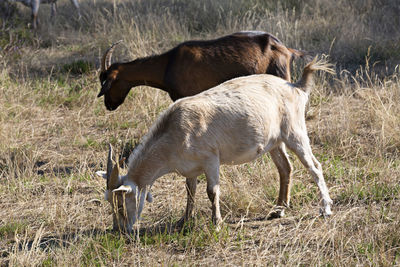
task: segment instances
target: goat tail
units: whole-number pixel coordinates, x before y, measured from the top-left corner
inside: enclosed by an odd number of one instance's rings
[[[326,56],[319,60],[317,56],[312,60],[312,61],[305,66],[303,71],[302,78],[297,82],[296,86],[298,87],[307,93],[311,91],[313,80],[313,72],[319,70],[324,71],[331,74],[335,74],[334,66],[333,64],[328,62],[326,58]]]

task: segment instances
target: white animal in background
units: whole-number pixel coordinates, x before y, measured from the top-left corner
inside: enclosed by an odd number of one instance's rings
[[[55,18],[54,17],[57,11],[57,0],[7,0],[5,1],[12,2],[20,2],[26,6],[31,8],[32,26],[35,30],[36,29],[39,23],[38,13],[40,4],[42,3],[45,4],[51,4],[51,18]],[[70,0],[72,5],[76,8],[79,18],[81,18],[81,15],[78,1],[76,0]]]
[[[233,79],[197,95],[180,99],[174,103],[159,117],[139,144],[130,155],[127,175],[119,176],[119,164],[113,162],[111,145],[108,158],[107,172],[96,172],[107,180],[106,198],[114,209],[114,229],[131,231],[135,222],[140,216],[146,199],[151,201],[152,197],[149,191],[156,179],[168,173],[174,172],[186,176],[187,196],[187,207],[181,223],[193,217],[193,211],[198,175],[205,173],[207,182],[207,193],[212,205],[212,222],[217,225],[222,222],[219,203],[220,193],[219,168],[221,164],[240,164],[251,161],[263,154],[269,152],[280,174],[280,189],[278,203],[284,206],[289,206],[291,165],[285,150],[285,145],[295,153],[305,167],[311,174],[319,189],[322,200],[320,212],[324,215],[330,215],[332,202],[323,175],[321,165],[313,155],[307,133],[305,119],[305,109],[312,86],[312,73],[317,70],[334,73],[330,65],[323,60],[313,60],[304,68],[301,80],[294,84],[275,76],[266,74],[247,76]],[[283,216],[283,207],[279,207],[275,217]]]

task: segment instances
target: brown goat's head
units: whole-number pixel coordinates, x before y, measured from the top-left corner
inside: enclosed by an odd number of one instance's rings
[[[104,54],[101,63],[101,70],[99,78],[101,85],[101,90],[97,97],[104,96],[104,102],[107,109],[111,111],[116,109],[120,105],[122,104],[125,98],[132,86],[129,82],[119,79],[120,65],[119,63],[115,63],[111,65],[111,61],[112,53],[116,45],[122,41],[118,41],[111,46]]]

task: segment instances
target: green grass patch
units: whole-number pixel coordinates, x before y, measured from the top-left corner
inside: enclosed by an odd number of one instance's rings
[[[315,153],[316,158],[319,160],[322,166],[324,177],[328,180],[339,180],[347,175],[348,175],[350,166],[349,165],[341,156],[333,155],[329,155],[328,153],[324,153],[320,154]],[[330,150],[327,148],[323,150]]]
[[[19,233],[23,232],[27,227],[27,223],[19,222],[11,222],[0,227],[0,238],[4,238],[4,239],[8,238],[13,237],[16,232]]]
[[[357,183],[346,187],[340,191],[337,197],[337,202],[348,203],[361,203],[370,204],[374,202],[378,203],[378,202],[394,200],[399,198],[400,192],[400,184],[390,184],[382,182],[376,182],[372,184],[364,183]]]
[[[263,188],[264,189],[263,191],[266,199],[274,203],[276,203],[277,198],[279,194],[278,188],[275,186],[270,185],[272,184],[266,184],[268,185],[264,185]]]
[[[319,200],[319,192],[318,188],[316,184],[309,180],[302,182],[294,182],[291,189],[291,194],[292,196],[291,201],[291,205],[295,209],[297,209],[313,202],[318,202]],[[306,186],[306,184],[304,184],[309,182],[312,182],[312,186]]]
[[[223,225],[219,231],[217,231],[214,225],[209,221],[204,221],[208,218],[199,218],[194,222],[187,222],[181,231],[171,233],[167,231],[154,233],[146,233],[140,237],[140,242],[144,245],[148,245],[160,247],[167,245],[172,245],[178,249],[186,250],[189,249],[204,249],[217,243],[223,244],[227,243],[231,233],[229,228]],[[239,241],[244,238],[243,235],[238,238]]]
[[[32,96],[39,107],[47,108],[50,106],[59,107],[57,106],[67,107],[68,109],[72,109],[83,104],[87,104],[86,98],[83,102],[82,99],[88,95],[89,91],[83,90],[89,85],[86,81],[78,82],[76,80],[63,77],[59,77],[56,79],[38,79],[33,82],[32,87],[36,89]]]
[[[41,266],[44,267],[50,267],[57,266],[57,265],[53,257],[50,256],[48,257],[42,261]]]
[[[88,173],[88,174],[71,175],[69,179],[75,181],[83,182],[87,182],[92,180],[92,176]]]
[[[100,141],[90,137],[87,137],[83,144],[82,143],[82,147],[87,148],[101,149],[103,146],[103,142]]]
[[[64,64],[61,68],[62,72],[64,72],[74,74],[86,74],[90,72],[90,71],[94,69],[94,64],[90,62],[83,60],[79,60],[66,64]]]
[[[107,233],[103,235],[99,235],[95,236],[93,240],[90,240],[85,249],[82,256],[82,262],[84,266],[101,266],[108,265],[108,263],[118,261],[122,256],[126,250],[126,240],[122,235],[118,234]]]

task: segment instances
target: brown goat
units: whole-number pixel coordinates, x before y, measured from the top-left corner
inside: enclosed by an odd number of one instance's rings
[[[197,94],[232,78],[254,74],[271,74],[282,78],[290,82],[290,64],[293,57],[304,56],[304,52],[289,48],[271,34],[264,32],[238,32],[215,40],[197,41],[191,41],[185,42],[162,54],[138,59],[125,63],[115,63],[111,65],[112,51],[117,43],[110,47],[103,56],[101,64],[100,82],[102,87],[98,97],[104,96],[105,107],[109,110],[114,110],[121,105],[132,87],[146,85],[158,88],[167,92],[173,101],[180,98]]]

